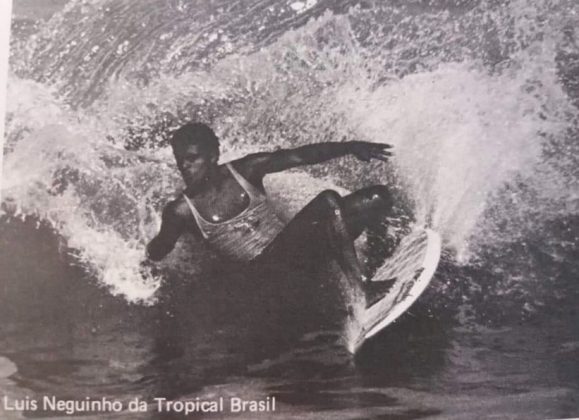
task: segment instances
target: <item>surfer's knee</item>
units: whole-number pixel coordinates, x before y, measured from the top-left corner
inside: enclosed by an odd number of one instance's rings
[[[321,191],[315,199],[318,200],[322,203],[328,208],[332,210],[341,210],[342,205],[341,204],[342,198],[339,193],[333,190],[327,190]]]
[[[392,195],[387,186],[381,185],[373,185],[362,190],[363,194],[362,200],[364,200],[366,205],[369,207],[380,209],[388,209],[392,207],[393,203]]]

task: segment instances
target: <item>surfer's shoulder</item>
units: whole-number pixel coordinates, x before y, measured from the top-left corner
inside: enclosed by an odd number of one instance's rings
[[[262,168],[267,160],[271,153],[265,152],[261,152],[248,155],[236,160],[229,162],[228,164],[233,166],[234,169],[246,179],[255,185],[260,185],[264,174]]]

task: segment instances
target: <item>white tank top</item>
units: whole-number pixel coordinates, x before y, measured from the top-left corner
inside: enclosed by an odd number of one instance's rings
[[[273,240],[283,229],[285,225],[274,212],[267,202],[267,197],[240,174],[229,163],[225,165],[239,184],[249,196],[249,203],[247,208],[239,214],[231,219],[216,223],[209,222],[203,218],[195,207],[192,200],[184,194],[185,199],[190,208],[202,235],[212,247],[225,256],[235,260],[244,261],[250,261],[257,257]]]

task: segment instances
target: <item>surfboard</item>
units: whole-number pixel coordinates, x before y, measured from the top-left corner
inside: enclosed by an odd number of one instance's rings
[[[365,342],[391,324],[411,306],[426,288],[433,276],[437,267],[441,250],[441,238],[433,229],[415,228],[401,240],[394,252],[378,269],[370,281],[383,283],[390,286],[384,295],[372,302],[370,306],[354,310],[346,332],[348,348],[354,353],[360,349]],[[339,187],[327,179],[320,179],[300,171],[295,171],[290,173],[268,175],[264,183],[270,203],[283,220],[289,220],[323,189],[332,189],[344,196],[350,192]],[[361,237],[355,245],[358,252],[363,252],[364,242]]]
[[[440,258],[441,248],[441,238],[435,231],[428,229],[415,229],[401,240],[394,252],[378,269],[370,282],[388,282],[384,285],[391,284],[386,290],[383,295],[366,308],[358,312],[354,321],[356,325],[354,337],[350,347],[354,353],[358,351],[366,341],[377,334],[391,324],[398,318],[419,298],[430,282],[436,270]]]

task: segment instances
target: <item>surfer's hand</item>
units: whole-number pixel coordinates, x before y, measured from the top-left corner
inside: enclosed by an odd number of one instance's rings
[[[362,141],[353,141],[349,143],[351,148],[350,153],[352,154],[358,159],[367,162],[373,159],[381,160],[382,161],[387,162],[388,158],[393,155],[389,150],[392,146],[388,144],[382,143],[374,143]]]

